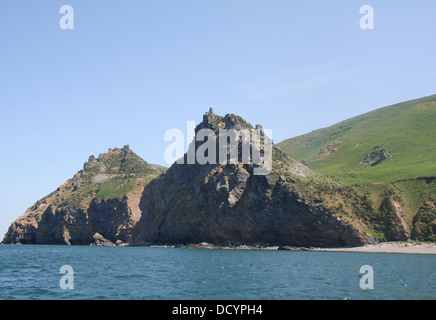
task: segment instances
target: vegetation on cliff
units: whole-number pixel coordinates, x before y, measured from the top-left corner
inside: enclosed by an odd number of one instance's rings
[[[236,150],[239,162],[219,162],[217,149],[215,163],[202,164],[187,162],[189,150],[205,152],[201,141],[193,141],[184,157],[184,164],[174,163],[169,169],[149,164],[127,147],[111,149],[98,157],[91,156],[78,173],[55,191],[38,201],[10,226],[2,243],[87,244],[107,245],[118,244],[142,245],[147,244],[216,243],[277,244],[293,246],[353,246],[382,241],[414,240],[436,241],[436,150],[433,138],[436,134],[436,95],[377,110],[305,135],[287,140],[276,146],[272,143],[272,167],[267,175],[255,175],[255,169],[261,166],[253,161],[241,162],[244,139],[239,137],[236,145],[226,141],[228,151]],[[265,143],[268,138],[260,125],[253,126],[237,115],[229,114],[223,117],[215,114],[210,109],[195,130],[207,129],[217,142],[222,129],[248,130],[252,138],[255,129]],[[250,139],[250,152],[261,147]]]
[[[436,95],[435,95],[383,108],[349,119],[327,128],[317,130],[304,135],[289,139],[278,144],[282,151],[320,173],[347,184],[365,197],[365,204],[362,208],[361,218],[366,222],[374,235],[381,240],[402,240],[409,239],[434,241],[436,233],[435,205],[436,201],[436,144],[434,138],[436,134]]]
[[[132,151],[127,145],[122,148],[109,149],[107,153],[100,154],[98,158],[92,155],[77,174],[49,195],[38,201],[11,225],[3,241],[4,243],[79,244],[88,244],[93,241],[94,234],[98,232],[111,241],[129,241],[129,230],[140,217],[137,207],[140,196],[145,185],[164,171],[160,168],[151,166]]]

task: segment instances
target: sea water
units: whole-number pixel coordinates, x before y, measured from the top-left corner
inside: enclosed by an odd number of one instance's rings
[[[372,253],[292,251],[166,248],[148,247],[98,247],[76,246],[8,245],[0,245],[0,299],[157,299],[174,300],[209,299],[214,300],[231,299],[245,300],[335,299],[436,299],[436,255]],[[360,272],[362,266],[371,266],[373,273],[373,289],[362,289],[362,277],[369,276]]]

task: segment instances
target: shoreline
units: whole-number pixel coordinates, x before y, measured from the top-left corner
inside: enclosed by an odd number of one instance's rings
[[[372,244],[356,247],[332,247],[328,248],[324,247],[303,247],[284,245],[263,243],[255,244],[232,243],[222,244],[216,244],[204,242],[199,243],[177,244],[163,244],[141,243],[128,244],[126,243],[119,243],[115,244],[101,243],[98,244],[92,243],[88,245],[73,245],[76,246],[87,246],[134,247],[169,248],[203,249],[239,250],[255,250],[278,251],[303,251],[326,252],[350,252],[373,253],[391,253],[414,254],[436,254],[436,243],[430,242],[385,242],[376,244]],[[24,245],[22,244],[7,244],[1,243],[0,245]]]
[[[385,242],[379,244],[360,246],[361,247],[341,248],[317,248],[316,251],[339,252],[352,252],[375,253],[391,253],[414,254],[436,254],[436,243],[423,243],[401,242]]]
[[[216,245],[211,243],[203,242],[202,243],[178,245],[149,245],[148,247],[180,248],[199,249],[215,249],[238,250],[266,250],[273,251],[277,250],[298,251],[336,252],[351,252],[374,253],[392,253],[415,254],[436,254],[436,243],[425,243],[403,242],[383,242],[383,243],[367,245],[358,247],[343,247],[331,248],[309,247],[303,247],[261,244],[257,245],[239,244],[235,245],[231,244],[227,245]]]

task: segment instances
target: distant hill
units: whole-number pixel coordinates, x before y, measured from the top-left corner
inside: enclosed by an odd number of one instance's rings
[[[278,144],[279,148],[284,152],[295,159],[302,162],[312,169],[324,174],[342,179],[354,184],[390,182],[419,177],[436,176],[436,95],[398,104],[373,111],[344,121],[329,127],[286,140]]]
[[[367,205],[362,208],[362,218],[376,237],[387,240],[412,238],[418,240],[436,241],[436,95],[426,97],[386,107],[346,120],[335,125],[280,142],[278,146],[282,151],[316,171],[353,186],[367,201]]]

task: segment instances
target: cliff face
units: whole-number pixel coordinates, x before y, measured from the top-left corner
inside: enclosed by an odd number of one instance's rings
[[[131,241],[131,230],[140,217],[139,202],[144,186],[152,179],[161,173],[137,156],[127,145],[121,149],[111,149],[97,158],[90,156],[83,169],[54,192],[39,201],[26,211],[26,213],[13,222],[5,236],[3,243],[87,245],[95,242],[95,233],[109,242],[127,243]]]
[[[272,151],[272,171],[267,175],[256,175],[253,170],[258,166],[253,163],[243,164],[239,162],[235,164],[224,163],[210,164],[187,164],[188,154],[184,156],[184,164],[175,164],[165,173],[146,186],[139,205],[142,212],[141,220],[135,225],[133,233],[133,244],[153,243],[189,243],[206,242],[221,243],[229,241],[255,244],[262,243],[276,243],[297,246],[353,246],[363,244],[373,239],[366,233],[360,221],[354,216],[352,207],[343,206],[339,211],[334,206],[338,203],[347,203],[339,193],[341,187],[285,155],[273,146]],[[202,129],[211,129],[217,138],[221,129],[254,129],[251,125],[235,115],[217,116],[212,111],[205,114],[203,121],[196,127],[196,134]],[[194,153],[203,152],[202,142],[194,142],[189,146],[196,149]],[[242,157],[241,138],[238,145],[238,159]],[[314,190],[327,190],[315,196]],[[251,151],[257,147],[251,143]],[[232,149],[229,143],[228,150]]]
[[[98,157],[91,156],[82,170],[51,194],[37,202],[11,225],[2,243],[89,245],[119,245],[170,244],[210,242],[217,244],[228,243],[262,244],[269,243],[296,246],[355,246],[374,241],[362,219],[361,213],[362,199],[353,189],[328,179],[289,157],[276,148],[259,125],[254,127],[238,116],[230,114],[223,117],[214,114],[212,110],[205,114],[203,120],[196,128],[196,136],[205,132],[201,139],[194,139],[184,157],[165,172],[141,159],[127,146],[121,149],[112,149]],[[223,129],[245,130],[249,136],[227,136],[222,144],[208,144],[209,141],[218,141]],[[238,158],[234,162],[220,158],[220,153],[223,149]],[[260,163],[255,160],[257,154],[267,160],[268,145],[271,146],[271,162]],[[204,158],[212,161],[204,165]],[[265,169],[267,174],[258,174]]]

